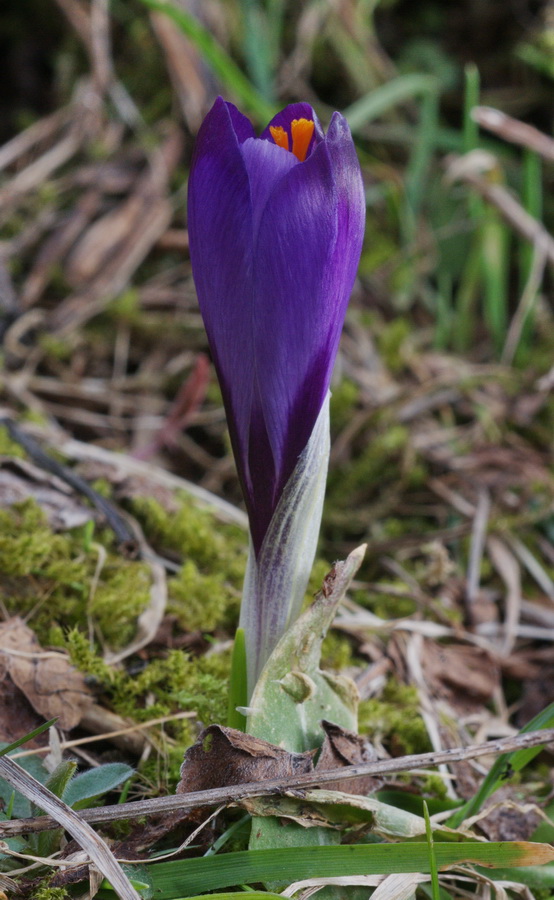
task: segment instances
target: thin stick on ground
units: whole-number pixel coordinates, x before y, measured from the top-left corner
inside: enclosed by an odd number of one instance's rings
[[[329,782],[346,781],[364,775],[379,775],[397,773],[458,761],[493,755],[498,756],[514,751],[554,743],[554,728],[521,734],[464,748],[461,747],[363,764],[256,783],[250,783],[182,794],[81,811],[78,815],[83,821],[99,823],[179,811],[209,807],[219,804],[234,804],[248,797],[258,797],[277,794],[322,785]],[[16,819],[0,823],[0,840],[19,834],[40,832],[52,828],[55,822],[49,815],[30,819]]]

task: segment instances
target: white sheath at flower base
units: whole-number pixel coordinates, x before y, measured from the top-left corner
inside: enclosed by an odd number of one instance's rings
[[[323,404],[312,433],[284,490],[264,538],[258,558],[250,542],[241,609],[240,626],[245,633],[249,698],[264,665],[281,637],[299,614],[315,556],[320,528],[326,483],[330,448],[329,393]]]

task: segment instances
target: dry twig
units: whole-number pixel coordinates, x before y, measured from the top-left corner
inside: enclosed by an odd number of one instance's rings
[[[337,781],[348,781],[353,778],[368,775],[387,775],[459,761],[494,755],[498,756],[512,751],[554,743],[554,728],[525,733],[464,748],[458,747],[436,752],[408,756],[300,775],[289,778],[268,780],[261,783],[249,783],[105,807],[84,810],[78,814],[84,821],[98,823],[193,809],[209,807],[222,803],[229,804],[236,803],[248,797],[259,797],[307,788]],[[36,833],[53,827],[55,821],[49,816],[15,820],[0,822],[0,838],[7,838],[17,834]]]

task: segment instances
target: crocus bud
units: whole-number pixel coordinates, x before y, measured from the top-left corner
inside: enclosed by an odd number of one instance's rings
[[[279,112],[258,139],[248,119],[220,97],[205,118],[198,135],[189,179],[188,216],[191,261],[199,302],[223,396],[234,455],[249,518],[251,543],[241,616],[246,638],[250,690],[277,640],[298,613],[314,558],[320,522],[329,450],[328,391],[344,317],[361,252],[365,210],[361,173],[346,120],[336,112],[325,135],[311,106],[298,102]]]

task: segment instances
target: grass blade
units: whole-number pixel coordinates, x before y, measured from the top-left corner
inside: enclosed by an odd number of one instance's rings
[[[184,9],[164,0],[142,0],[143,3],[151,9],[165,14],[174,21],[185,35],[194,43],[225,88],[231,92],[241,104],[263,122],[270,120],[277,110],[272,104],[262,97],[232,59],[204,26],[190,13]]]
[[[431,823],[427,803],[424,802],[423,806],[426,830],[426,835],[429,851],[429,865],[431,877],[432,900],[440,900],[440,890],[434,845],[434,841]]]
[[[466,819],[478,813],[486,799],[499,787],[504,779],[510,776],[512,772],[517,772],[524,768],[544,748],[540,745],[531,748],[527,748],[508,754],[504,754],[497,758],[474,797],[452,815],[447,823],[449,827],[456,828]],[[554,702],[536,716],[521,730],[520,734],[551,727],[554,722]]]
[[[242,731],[246,730],[246,718],[242,713],[238,712],[237,707],[246,707],[248,702],[247,681],[247,671],[245,641],[244,629],[238,627],[235,636],[232,655],[229,694],[228,719],[228,726]]]
[[[41,734],[55,724],[58,717],[55,717],[44,723],[29,733],[18,739],[12,743],[0,749],[0,757],[1,757],[10,753],[26,742]]]
[[[208,857],[158,863],[151,869],[153,886],[157,900],[170,900],[193,896],[198,893],[245,884],[270,881],[285,884],[312,877],[315,871],[321,877],[351,875],[404,873],[413,872],[426,873],[430,871],[429,847],[427,842],[334,846],[298,847],[257,851],[243,851]],[[488,868],[534,865],[551,862],[554,858],[554,850],[549,845],[526,842],[467,842],[460,844],[445,842],[434,842],[436,866],[440,868],[468,863],[482,865]]]
[[[353,132],[358,130],[366,124],[401,103],[418,96],[430,93],[436,94],[438,90],[438,83],[436,77],[424,74],[407,74],[396,78],[369,93],[344,110],[344,114]]]

